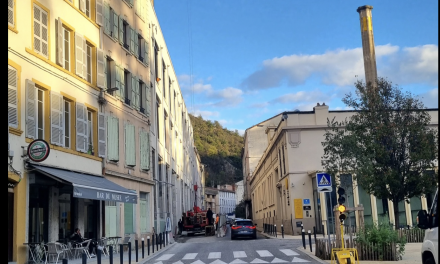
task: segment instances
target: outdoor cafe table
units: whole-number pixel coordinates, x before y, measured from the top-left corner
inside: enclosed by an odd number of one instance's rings
[[[44,263],[45,254],[45,250],[41,248],[41,242],[26,242],[28,243],[23,243],[23,245],[27,246],[29,250],[28,261],[34,263]]]
[[[108,240],[107,245],[108,247],[111,246],[113,247],[113,251],[117,253],[118,251],[118,242],[121,237],[117,236],[113,236],[115,237],[107,237]]]

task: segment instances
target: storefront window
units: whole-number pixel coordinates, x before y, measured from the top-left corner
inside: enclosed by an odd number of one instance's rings
[[[28,236],[29,242],[48,242],[48,212],[49,188],[45,186],[37,184],[30,184],[29,205],[29,232]]]

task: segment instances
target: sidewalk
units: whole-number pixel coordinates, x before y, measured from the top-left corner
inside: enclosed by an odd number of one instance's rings
[[[399,264],[420,264],[422,260],[421,259],[421,249],[422,243],[407,243],[405,246],[405,253],[402,258],[402,260],[396,261],[359,261],[360,264],[392,264],[390,263]],[[307,254],[312,258],[320,262],[326,264],[332,262],[329,260],[322,260],[315,256],[315,252],[314,239],[312,235],[312,251],[311,253],[308,241],[308,234],[306,237],[306,249],[302,246],[296,249]],[[266,234],[262,232],[260,234],[268,238],[273,239],[283,239],[280,232],[277,233],[277,237]],[[284,239],[293,239],[302,240],[302,235],[291,236],[293,235],[284,235]]]

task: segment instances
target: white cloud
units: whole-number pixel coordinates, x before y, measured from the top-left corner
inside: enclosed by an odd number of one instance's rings
[[[192,90],[194,91],[192,92],[198,93],[207,92],[211,90],[212,90],[212,86],[210,84],[196,83],[195,85],[194,83]]]
[[[210,98],[218,100],[210,105],[217,107],[234,106],[235,106],[242,102],[243,98],[241,97],[243,93],[243,91],[239,89],[231,87],[227,87],[227,88],[220,90],[211,90],[207,92],[207,97]]]
[[[249,106],[251,107],[254,108],[265,108],[270,105],[269,102],[264,102],[260,103],[256,103]]]
[[[318,90],[308,92],[306,91],[300,91],[295,93],[285,94],[273,100],[274,103],[284,103],[315,102],[329,102],[331,99],[329,95],[325,94]]]
[[[305,83],[307,79],[313,76],[319,77],[322,83],[327,85],[346,86],[352,86],[357,79],[364,79],[364,64],[362,48],[355,48],[353,49],[340,49],[327,52],[323,54],[299,55],[295,54],[287,56],[278,57],[264,61],[261,69],[256,71],[250,75],[242,82],[242,86],[248,90],[254,90],[267,89],[277,87],[287,83],[288,86],[296,86]],[[438,81],[438,45],[427,45],[415,47],[408,47],[401,49],[397,46],[388,44],[376,46],[375,50],[378,69],[378,76],[390,78],[393,82],[401,84],[422,82],[433,85],[437,85]]]
[[[439,100],[438,93],[438,88],[436,88],[424,93],[423,93],[417,96],[420,98],[423,103],[425,107],[430,108],[438,108],[438,98]]]
[[[202,116],[204,120],[210,119],[212,117],[216,117],[220,116],[220,113],[216,111],[207,111],[196,109],[192,114],[197,117],[200,115]]]

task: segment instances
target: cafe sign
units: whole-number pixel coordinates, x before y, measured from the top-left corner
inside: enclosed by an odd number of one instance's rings
[[[41,162],[43,161],[49,156],[50,150],[49,144],[45,141],[41,139],[36,139],[30,143],[27,149],[27,154],[30,159],[35,162]]]

